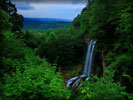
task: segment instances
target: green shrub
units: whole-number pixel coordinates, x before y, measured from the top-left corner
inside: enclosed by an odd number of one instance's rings
[[[64,87],[63,89],[63,80],[59,72],[56,72],[55,74],[55,67],[53,66],[51,66],[44,60],[42,64],[36,66],[31,62],[28,63],[23,65],[24,68],[24,70],[23,71],[18,69],[10,75],[9,74],[5,74],[4,78],[3,78],[5,81],[2,86],[2,89],[3,99],[8,100],[8,99],[11,100],[11,99],[16,100],[35,100],[40,99],[38,100],[43,100],[47,99],[51,100],[55,99],[56,100],[65,99],[68,97],[70,97],[71,92]],[[21,66],[23,66],[22,65],[18,65]]]
[[[125,97],[129,95],[125,92],[124,91],[125,87],[121,87],[119,83],[115,83],[113,79],[113,73],[109,72],[111,71],[106,70],[105,73],[105,75],[103,77],[99,78],[95,76],[95,77],[89,79],[91,80],[84,82],[81,88],[80,92],[80,96],[74,100],[123,100],[127,99]]]
[[[36,31],[23,31],[23,33],[22,37],[25,44],[29,47],[35,49],[33,48],[38,48],[40,43],[41,43],[42,39],[42,38],[45,33],[41,33]]]
[[[133,85],[132,70],[133,61],[132,63],[133,59],[133,57],[131,55],[125,54],[121,54],[123,55],[119,55],[115,56],[114,61],[111,61],[113,62],[109,65],[109,69],[110,68],[113,70],[115,70],[115,79],[116,81],[120,81],[122,85],[126,86],[126,90],[130,92],[132,92],[131,86]]]
[[[70,91],[63,86],[63,82],[64,83],[60,73],[55,71],[56,70],[55,66],[51,66],[46,60],[42,59],[35,55],[35,51],[27,47],[26,46],[20,39],[16,39],[16,36],[10,32],[6,32],[6,31],[2,34],[4,35],[2,47],[3,47],[4,51],[2,52],[3,54],[1,58],[2,58],[2,65],[1,72],[0,74],[2,78],[0,80],[0,97],[5,100],[35,100],[39,99],[42,100],[46,99],[50,100],[54,98],[55,100],[66,99],[70,97],[71,93],[71,91]]]

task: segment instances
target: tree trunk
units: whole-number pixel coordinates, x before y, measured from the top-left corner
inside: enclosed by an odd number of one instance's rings
[[[105,59],[104,56],[104,52],[102,52],[102,75],[104,75],[104,68],[106,65]]]

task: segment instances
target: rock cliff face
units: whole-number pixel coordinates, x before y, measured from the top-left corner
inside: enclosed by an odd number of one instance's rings
[[[94,60],[94,64],[93,64],[91,72],[92,74],[97,75],[100,77],[104,75],[104,70],[106,66],[107,68],[107,64],[106,64],[104,52],[97,52],[96,50]]]
[[[90,39],[86,37],[88,36],[84,36],[84,40],[87,45],[89,44],[90,40]]]

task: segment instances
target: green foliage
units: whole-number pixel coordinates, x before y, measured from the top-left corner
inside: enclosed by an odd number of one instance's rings
[[[117,32],[118,30],[119,34],[124,33],[126,34],[123,34],[124,36],[129,35],[131,35],[132,31],[132,29],[131,29],[133,26],[132,27],[133,23],[133,16],[132,11],[133,7],[132,9],[133,5],[131,4],[129,5],[127,5],[129,6],[124,9],[120,11],[122,12],[119,13],[120,18],[118,27],[117,28]]]
[[[125,92],[124,91],[125,88],[120,86],[120,84],[119,83],[115,83],[113,79],[113,73],[111,71],[107,70],[106,69],[105,74],[102,78],[99,78],[95,76],[89,79],[91,80],[84,82],[81,88],[80,92],[80,96],[77,96],[79,97],[74,100],[123,100],[127,99],[125,97],[129,95]]]
[[[5,81],[2,87],[3,91],[3,99],[11,99],[11,98],[15,100],[25,100],[23,99],[29,100],[38,99],[42,100],[46,99],[53,100],[53,99],[57,100],[62,99],[66,99],[67,96],[70,96],[71,92],[65,88],[63,88],[63,80],[59,72],[55,73],[55,68],[54,66],[50,66],[46,61],[42,61],[44,62],[39,65],[36,65],[36,66],[30,62],[28,64],[24,64],[24,71],[17,69],[16,70],[16,71],[11,74],[13,75],[5,75],[4,79]]]
[[[38,99],[42,100],[46,99],[51,100],[54,98],[56,100],[64,99],[68,99],[70,97],[71,93],[71,91],[64,87],[63,84],[63,79],[60,73],[55,71],[56,70],[56,66],[51,66],[46,60],[42,59],[35,55],[35,51],[25,46],[24,42],[28,44],[28,40],[33,39],[37,38],[37,39],[33,41],[39,41],[37,40],[41,38],[33,37],[29,37],[31,36],[35,36],[29,34],[29,36],[27,41],[23,40],[23,36],[25,36],[25,34],[19,39],[17,39],[17,36],[9,31],[8,30],[6,31],[5,32],[4,27],[6,27],[6,23],[5,26],[1,29],[2,35],[1,39],[2,43],[0,43],[0,47],[2,47],[1,51],[0,49],[1,54],[0,61],[0,78],[1,76],[0,83],[0,99],[9,100],[29,100]],[[7,19],[3,19],[3,23],[4,21],[6,22],[9,20]],[[37,46],[36,44],[35,47]]]
[[[23,32],[20,36],[20,38],[26,45],[27,46],[36,50],[40,57],[44,58],[45,57],[47,58],[49,62],[53,63],[57,63],[58,65],[63,67],[64,66],[71,65],[72,63],[79,62],[82,58],[84,56],[84,52],[86,47],[84,40],[83,42],[83,37],[80,35],[75,33],[77,32],[71,27],[68,29],[60,29],[53,31],[42,32],[32,31],[23,31]],[[75,57],[78,58],[80,59],[75,59]]]
[[[18,14],[17,15],[17,10],[14,4],[11,4],[13,3],[9,0],[0,0],[0,9],[1,9],[10,15],[10,19],[9,22],[12,23],[13,27],[12,26],[12,31],[16,32],[14,31],[20,31],[20,30],[23,26],[23,16],[22,16]]]
[[[75,18],[73,26],[74,28],[76,25],[79,27],[75,29],[81,33],[79,34],[83,34],[85,35],[87,34],[89,39],[93,39],[97,40],[97,49],[96,54],[101,54],[101,52],[104,52],[106,62],[108,67],[115,71],[115,81],[120,81],[122,85],[125,85],[127,91],[132,93],[131,87],[132,85],[132,73],[132,65],[133,43],[133,38],[132,40],[133,34],[133,12],[132,14],[133,8],[133,1],[131,0],[109,0],[111,1],[103,0],[92,0],[94,1],[88,3],[87,7],[82,11],[81,15],[78,15],[77,18]],[[78,26],[77,24],[75,23],[78,23]],[[103,64],[99,65],[100,66]]]
[[[80,27],[80,19],[81,21],[80,16],[79,14],[74,20],[72,24],[73,24],[74,28],[77,29]]]
[[[12,25],[9,21],[10,16],[5,12],[4,11],[0,9],[0,25],[1,23],[0,27],[0,31],[2,30],[11,29]],[[0,33],[0,34],[1,34],[2,33]]]
[[[70,65],[77,60],[78,60],[83,56],[85,45],[85,44],[82,38],[79,36],[75,34],[70,34],[72,33],[67,32],[67,30],[58,30],[54,32],[51,32],[47,35],[45,40],[43,41],[42,42],[39,48],[39,51],[38,52],[41,57],[45,57],[49,59],[48,60],[52,63],[58,63],[56,64],[63,66],[61,67],[65,66]],[[79,58],[79,59],[75,59],[75,57],[78,58]]]
[[[23,51],[24,44],[19,40],[17,40],[15,36],[10,32],[6,31],[8,32],[4,32],[4,41],[3,39],[4,43],[4,52],[3,53],[5,57],[14,58],[20,58],[25,54],[22,53]]]
[[[2,58],[4,50],[4,43],[3,45],[4,40],[4,36],[3,32],[5,29],[6,31],[8,27],[8,30],[10,30],[12,26],[12,24],[8,22],[10,17],[7,13],[0,9],[0,25],[1,23],[0,28],[0,56],[1,54],[0,59],[0,69],[2,65]]]
[[[42,33],[34,31],[23,31],[23,34],[21,36],[25,44],[29,47],[35,49],[33,48],[38,48],[39,46],[40,43],[41,45],[41,41],[46,38],[45,37],[44,35],[45,33]],[[48,33],[46,33],[46,34],[47,34]]]
[[[23,25],[23,17],[17,14],[17,10],[13,4],[8,0],[0,0],[0,55],[1,53],[0,60],[0,99],[9,100],[42,100],[46,99],[51,100],[63,100],[67,99],[74,100],[119,100],[119,99],[123,100],[127,99],[132,100],[132,87],[133,83],[132,74],[133,56],[132,58],[133,48],[132,29],[133,21],[133,15],[132,13],[133,9],[132,0],[113,0],[109,1],[105,0],[94,0],[89,3],[87,7],[83,9],[82,13],[75,18],[73,22],[73,26],[66,29],[59,29],[54,31],[42,32],[29,31],[19,32]],[[102,51],[105,55],[105,60],[110,70],[105,70],[103,77],[99,78],[94,76],[90,80],[83,83],[81,89],[72,91],[65,88],[63,80],[61,73],[56,71],[56,66],[52,66],[45,60],[45,56],[49,62],[58,64],[58,66],[66,67],[67,65],[71,65],[75,63],[81,63],[86,47],[84,40],[84,35],[89,37],[89,39],[96,39],[98,47],[97,48],[97,54]],[[126,94],[124,86],[126,86],[126,90],[131,94]],[[14,33],[10,32],[10,30],[17,31]],[[51,25],[55,29],[58,25],[57,23],[54,27]],[[38,53],[40,57],[36,56]]]
[[[63,86],[63,82],[64,83],[61,75],[60,72],[56,72],[56,66],[51,66],[46,60],[42,59],[41,59],[37,56],[35,56],[35,52],[31,49],[25,46],[25,44],[20,40],[18,38],[17,40],[15,35],[9,32],[4,31],[3,34],[4,35],[3,42],[3,47],[4,51],[2,52],[3,54],[1,58],[2,58],[1,74],[0,74],[2,78],[1,77],[0,88],[0,95],[2,99],[9,100],[13,99],[16,100],[25,100],[23,99],[29,100],[38,99],[42,100],[47,99],[51,100],[54,98],[55,100],[66,99],[70,97],[71,93],[71,91],[67,89]]]
[[[25,22],[23,29],[24,30],[35,30],[40,32],[49,30],[53,30],[53,31],[59,28],[69,28],[67,27],[71,26],[72,23],[70,22],[58,22],[54,23],[49,23],[35,24],[26,24]]]

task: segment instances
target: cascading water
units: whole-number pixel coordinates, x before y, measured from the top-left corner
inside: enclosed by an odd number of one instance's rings
[[[88,54],[90,54],[89,57],[89,64],[87,68],[88,68],[87,76],[90,76],[90,73],[92,65],[94,53],[94,49],[95,47],[96,41],[92,41],[90,53]],[[89,52],[89,51],[88,50],[88,52]]]
[[[72,78],[67,81],[67,85],[65,86],[70,87],[74,87],[79,84],[79,82],[82,78],[86,78],[86,80],[90,79],[88,78],[90,75],[90,73],[92,65],[94,53],[96,41],[92,40],[91,40],[88,46],[86,57],[85,62],[84,70],[82,75],[78,76]],[[80,89],[80,86],[83,84],[80,84],[79,87]]]

